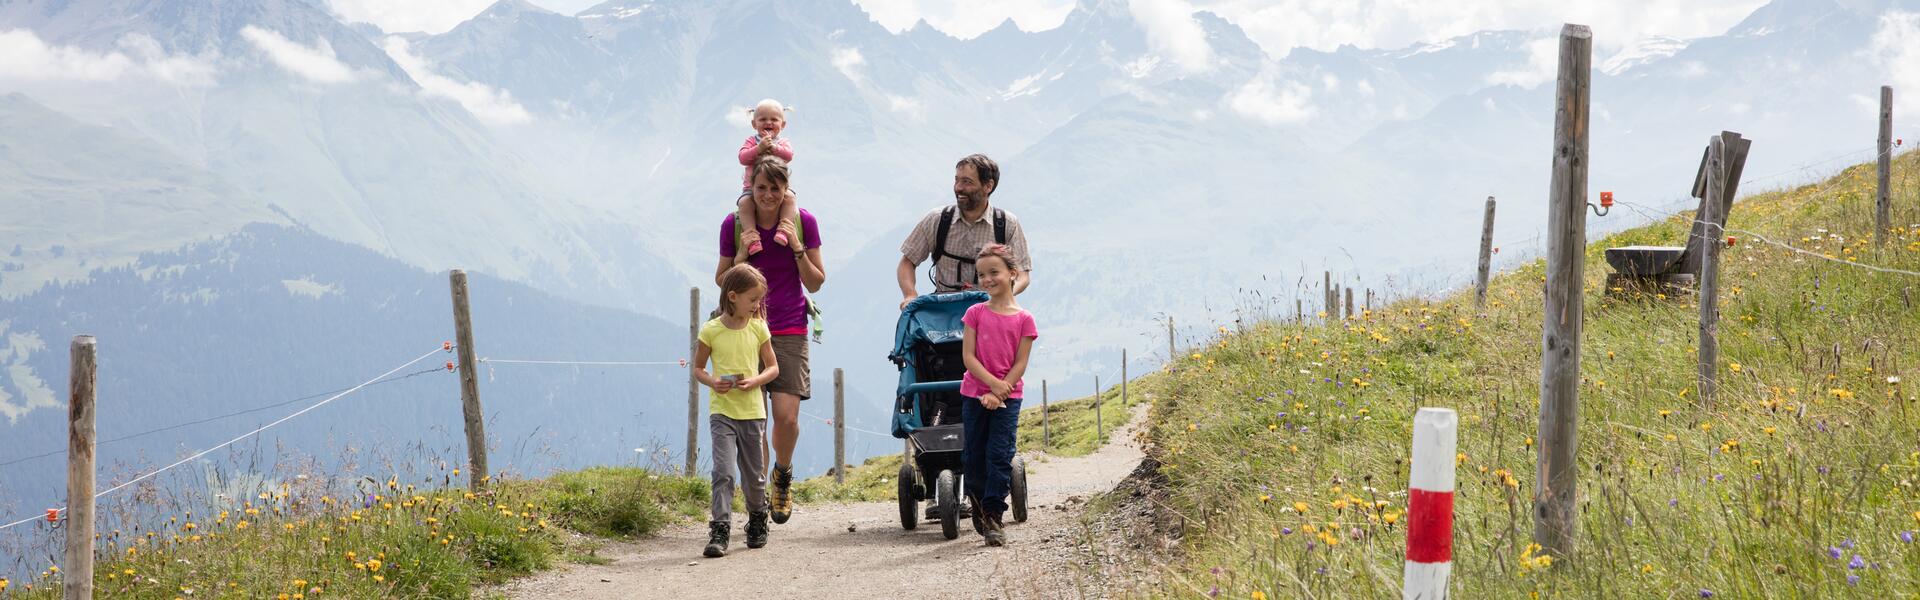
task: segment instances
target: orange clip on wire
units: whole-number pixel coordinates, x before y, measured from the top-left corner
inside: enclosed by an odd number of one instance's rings
[[[445,364],[445,368],[450,372],[456,369],[455,362],[449,361]]]
[[[452,351],[452,341],[444,341],[442,346],[443,351]]]
[[[1614,205],[1613,193],[1610,191],[1602,191],[1600,195],[1600,206],[1603,208],[1610,208]]]
[[[683,368],[687,367],[688,363],[687,359],[679,359],[679,366]]]
[[[46,510],[46,520],[50,523],[57,523],[58,519],[59,509],[50,509],[52,508]]]
[[[1727,246],[1732,247],[1736,245],[1737,239],[1735,236],[1727,236]]]

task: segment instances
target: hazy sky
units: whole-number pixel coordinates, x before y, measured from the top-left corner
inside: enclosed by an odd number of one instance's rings
[[[1295,46],[1330,50],[1342,44],[1393,48],[1490,29],[1551,29],[1566,21],[1591,25],[1601,47],[1618,47],[1646,35],[1700,37],[1722,33],[1766,0],[1130,0],[1135,15],[1181,15],[1195,9],[1212,11],[1239,25],[1271,54],[1279,56]],[[921,19],[959,38],[975,36],[1010,18],[1024,30],[1042,30],[1058,26],[1075,3],[1068,0],[853,0],[889,29],[901,30]],[[328,0],[336,13],[350,20],[371,22],[389,31],[443,32],[490,5],[496,0]],[[599,0],[530,0],[535,4],[568,15],[598,4]],[[1082,0],[1088,2],[1125,2],[1129,0]]]

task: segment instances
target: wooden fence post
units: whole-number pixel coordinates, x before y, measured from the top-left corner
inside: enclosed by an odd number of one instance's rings
[[[1353,289],[1349,287],[1344,288],[1345,300],[1345,307],[1343,315],[1343,319],[1352,317],[1356,314]]]
[[[844,377],[843,368],[834,368],[834,416],[833,429],[835,449],[835,464],[834,471],[836,484],[844,483],[844,473],[846,465],[845,448],[845,420]]]
[[[1323,321],[1337,318],[1338,309],[1335,303],[1335,289],[1331,277],[1330,271],[1323,271]]]
[[[93,597],[95,526],[94,520],[96,472],[95,456],[96,340],[92,335],[79,335],[72,339],[70,347],[70,386],[67,519],[63,564],[64,600],[89,600]]]
[[[1043,409],[1042,413],[1043,437],[1042,445],[1043,449],[1050,448],[1050,442],[1049,407],[1047,381],[1042,379],[1042,393]]]
[[[1099,376],[1094,376],[1095,392],[1093,399],[1093,404],[1096,421],[1096,434],[1095,447],[1098,448],[1100,439],[1104,436],[1101,410],[1102,406],[1101,389],[1099,382]]]
[[[1477,310],[1484,310],[1489,283],[1491,254],[1496,206],[1496,202],[1494,196],[1489,196],[1486,201],[1483,222],[1483,227],[1479,251],[1476,284],[1475,306]]]
[[[690,477],[695,474],[697,464],[698,448],[699,384],[692,372],[697,368],[703,368],[703,365],[688,365],[688,415],[685,470],[685,475]],[[690,289],[689,346],[689,362],[697,351],[698,343],[698,333],[701,323],[699,312],[699,301],[700,291],[697,286]]]
[[[1121,386],[1123,407],[1130,407],[1128,392],[1128,386],[1127,351],[1123,348],[1122,353],[1121,375],[1122,379]]]
[[[484,416],[478,390],[477,356],[471,322],[467,275],[464,270],[456,269],[450,271],[450,279],[456,332],[456,341],[464,424],[469,457],[469,489],[478,490],[485,486],[489,476],[486,440],[484,429]]]
[[[1717,389],[1717,348],[1718,316],[1717,303],[1719,260],[1722,230],[1711,227],[1708,232],[1709,237],[1702,246],[1704,254],[1701,264],[1698,292],[1699,312],[1699,331],[1697,355],[1697,391],[1701,407],[1711,410]],[[1725,217],[1719,213],[1725,191],[1726,146],[1722,135],[1711,137],[1707,158],[1706,194],[1699,219],[1709,224],[1723,222]]]
[[[1892,86],[1881,86],[1880,93],[1879,127],[1877,145],[1878,154],[1877,167],[1877,186],[1875,210],[1875,240],[1877,248],[1884,246],[1891,225],[1890,206],[1890,187],[1892,128]]]
[[[1168,363],[1170,367],[1176,363],[1177,359],[1177,355],[1174,318],[1170,315],[1168,317],[1168,342],[1169,358]]]
[[[1576,449],[1582,325],[1584,309],[1585,216],[1587,211],[1588,129],[1592,39],[1589,27],[1567,23],[1560,34],[1553,154],[1549,209],[1549,249],[1545,291],[1537,465],[1532,511],[1534,519],[1533,540],[1551,555],[1565,558],[1574,551],[1577,473],[1574,463]]]

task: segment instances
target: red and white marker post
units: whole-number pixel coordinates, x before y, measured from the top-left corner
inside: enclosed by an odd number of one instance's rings
[[[1420,408],[1415,417],[1409,490],[1407,559],[1404,571],[1403,599],[1439,600],[1447,597],[1452,554],[1454,493],[1458,419],[1455,410],[1444,408]]]

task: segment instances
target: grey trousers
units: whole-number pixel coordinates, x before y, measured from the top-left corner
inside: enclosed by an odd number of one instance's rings
[[[738,420],[719,414],[711,414],[709,420],[713,462],[712,479],[711,522],[730,522],[732,499],[737,481],[742,490],[749,513],[767,513],[770,508],[766,491],[767,467],[763,448],[766,437],[766,419]],[[736,462],[738,466],[738,480],[735,476]]]

